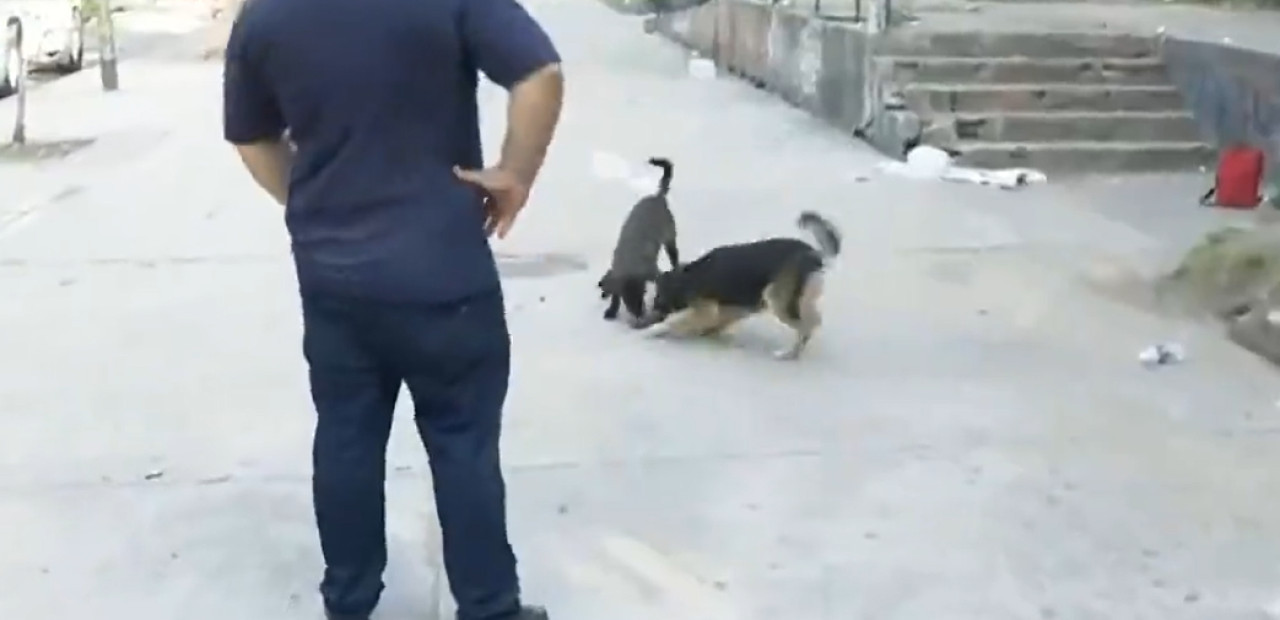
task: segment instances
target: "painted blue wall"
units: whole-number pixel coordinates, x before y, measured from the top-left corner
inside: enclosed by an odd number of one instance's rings
[[[1280,181],[1280,56],[1236,47],[1227,44],[1170,37],[1162,43],[1162,52],[1170,77],[1180,90],[1188,109],[1193,113],[1205,139],[1218,146],[1249,144],[1266,150],[1269,180]]]

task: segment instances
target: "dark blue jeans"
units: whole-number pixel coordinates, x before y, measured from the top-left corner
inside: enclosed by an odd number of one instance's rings
[[[460,620],[486,620],[513,617],[520,607],[516,561],[507,537],[504,481],[500,470],[499,437],[510,366],[510,343],[500,291],[452,304],[433,306],[389,303],[329,296],[303,295],[304,351],[310,367],[311,392],[318,416],[313,449],[313,487],[316,516],[326,568],[320,589],[327,608],[334,613],[360,615],[371,613],[380,598],[386,561],[385,496],[386,449],[400,384],[407,385],[415,406],[415,424],[428,453],[442,535],[444,562]]]

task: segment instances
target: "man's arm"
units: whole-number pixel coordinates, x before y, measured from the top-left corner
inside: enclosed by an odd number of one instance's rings
[[[288,184],[293,155],[283,137],[285,123],[271,88],[265,82],[253,63],[246,37],[247,25],[252,19],[252,11],[243,11],[233,25],[228,41],[224,77],[224,138],[234,145],[242,161],[255,181],[281,205],[287,204]]]
[[[525,183],[531,185],[540,170],[559,119],[563,100],[563,79],[558,52],[543,29],[516,0],[464,0],[463,37],[468,51],[480,70],[492,81],[508,90],[509,97],[506,133],[498,166],[516,175]]]
[[[543,67],[514,86],[510,91],[507,115],[507,128],[498,167],[510,170],[528,184],[532,184],[541,168],[558,122],[562,106],[563,94],[563,76],[558,63]]]
[[[254,180],[281,206],[287,205],[288,187],[293,157],[293,152],[284,140],[278,138],[274,140],[267,140],[251,143],[234,145],[242,161]]]

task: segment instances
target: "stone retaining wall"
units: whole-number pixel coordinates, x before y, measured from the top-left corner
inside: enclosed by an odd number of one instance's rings
[[[845,133],[863,137],[886,152],[898,156],[920,135],[919,121],[906,110],[884,110],[880,102],[880,74],[871,62],[876,37],[869,24],[816,19],[806,14],[749,1],[727,0],[658,18],[657,29],[666,36],[703,55],[716,60],[723,69],[767,89],[787,101],[823,119]]]
[[[1280,182],[1280,56],[1218,43],[1169,37],[1163,42],[1161,53],[1166,63],[1170,77],[1177,86],[1200,127],[1205,139],[1218,146],[1243,143],[1265,149],[1267,157],[1268,179]]]
[[[670,38],[717,61],[723,68],[768,90],[823,119],[840,130],[863,138],[885,153],[900,157],[921,138],[921,120],[891,95],[892,85],[887,71],[873,62],[874,50],[888,42],[877,33],[877,16],[869,15],[869,23],[860,24],[814,19],[809,15],[748,0],[723,0],[659,18],[657,30]],[[1270,178],[1280,181],[1280,57],[1221,44],[1169,37],[1159,45],[1172,80],[1178,87],[1206,139],[1217,146],[1245,141],[1267,150]],[[876,1],[864,4],[874,10]]]

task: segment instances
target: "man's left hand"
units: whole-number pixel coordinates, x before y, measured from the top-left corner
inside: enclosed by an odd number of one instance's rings
[[[454,173],[458,178],[483,190],[486,194],[485,203],[486,216],[485,233],[490,236],[496,233],[500,239],[504,239],[513,226],[516,218],[527,202],[531,187],[514,173],[499,167],[493,167],[480,170],[466,170],[455,166]]]

